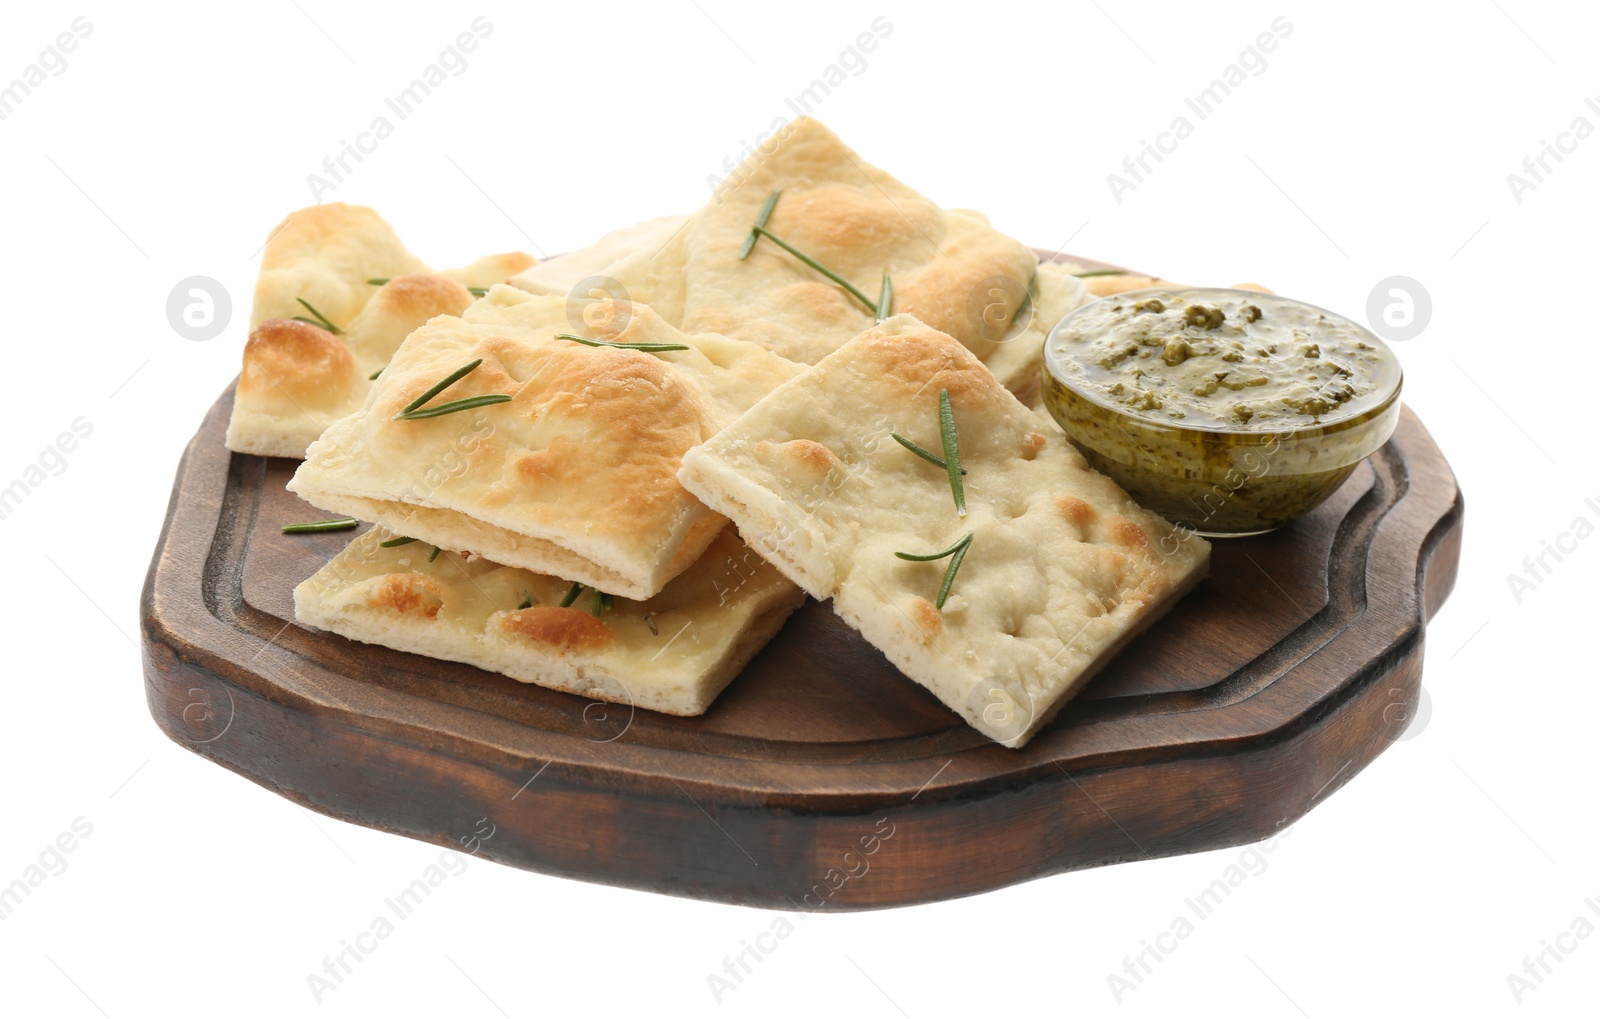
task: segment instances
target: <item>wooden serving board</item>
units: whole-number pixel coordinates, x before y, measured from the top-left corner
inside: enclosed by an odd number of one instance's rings
[[[704,716],[690,720],[587,701],[463,666],[349,641],[294,624],[291,591],[350,541],[355,532],[283,536],[280,525],[320,515],[283,489],[298,462],[230,454],[223,446],[232,390],[214,405],[182,460],[140,605],[147,698],[156,723],[175,741],[298,803],[336,817],[545,873],[731,903],[787,909],[864,909],[951,898],[1071,869],[1243,844],[1278,832],[1352,778],[1403,732],[1418,697],[1426,621],[1450,592],[1457,570],[1464,507],[1451,471],[1419,420],[1406,408],[1393,438],[1321,508],[1276,534],[1215,542],[1211,576],[1124,652],[1021,751],[993,745],[895,668],[821,603],[804,605]]]

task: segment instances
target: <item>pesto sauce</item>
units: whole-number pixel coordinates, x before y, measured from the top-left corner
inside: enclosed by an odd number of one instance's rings
[[[1147,418],[1190,427],[1269,432],[1323,424],[1356,414],[1382,396],[1397,367],[1363,327],[1305,304],[1267,294],[1244,291],[1155,288],[1104,298],[1072,315],[1050,338],[1053,360],[1081,387],[1102,400]]]

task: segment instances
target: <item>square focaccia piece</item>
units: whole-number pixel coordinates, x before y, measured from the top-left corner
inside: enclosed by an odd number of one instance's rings
[[[643,306],[608,301],[592,304],[582,325],[590,340],[658,347],[651,350],[591,345],[556,337],[573,329],[564,297],[532,295],[501,285],[458,317],[438,317],[413,333],[395,354],[361,411],[335,423],[311,448],[288,488],[321,508],[380,523],[392,531],[450,549],[469,549],[499,563],[586,584],[613,595],[647,599],[698,559],[727,522],[687,492],[675,477],[685,451],[709,438],[762,396],[803,369],[760,347],[724,337],[680,333]],[[482,363],[421,408],[487,396],[509,396],[511,400],[418,420],[398,416],[432,387],[474,361]]]
[[[676,715],[700,715],[804,600],[803,592],[745,546],[730,526],[719,534],[695,564],[654,597],[643,602],[601,597],[559,579],[435,549],[421,541],[385,548],[397,536],[379,527],[367,531],[294,591],[297,621],[360,641],[445,660],[463,662],[525,682],[593,698]]]
[[[961,343],[905,315],[866,331],[756,405],[736,423],[686,456],[680,477],[689,490],[736,523],[746,541],[815,598],[832,598],[835,611],[904,672],[989,737],[1010,747],[1022,746],[1128,640],[1205,575],[1209,544],[1139,507],[1111,480],[1090,470],[1081,455],[1049,419],[1019,403]],[[959,516],[947,470],[909,451],[895,435],[941,456],[941,392],[948,392],[957,433],[967,513]],[[971,539],[942,608],[936,603],[951,559],[908,561],[895,554],[928,555],[951,548],[969,534]]]
[[[646,245],[601,271],[619,295],[650,305],[669,322],[691,332],[709,331],[760,343],[792,360],[814,364],[873,322],[885,271],[892,281],[892,313],[908,313],[963,342],[1008,386],[1026,385],[1047,331],[1055,321],[1090,298],[1081,281],[1068,277],[1053,279],[1044,301],[1026,300],[1039,260],[1033,250],[992,227],[982,215],[968,210],[946,210],[864,159],[818,121],[803,116],[783,126],[731,173],[706,206],[689,217],[663,244]],[[868,301],[864,302],[769,237],[761,236],[741,259],[753,226],[775,193],[766,227],[776,237],[853,285]]]
[[[407,334],[434,316],[459,314],[473,302],[472,288],[484,289],[534,265],[532,257],[519,252],[488,256],[462,268],[433,272],[404,246],[391,226],[371,208],[329,202],[292,213],[271,233],[264,247],[233,411],[226,437],[227,447],[237,452],[298,458],[331,422],[359,409],[371,387],[371,375],[383,368]]]

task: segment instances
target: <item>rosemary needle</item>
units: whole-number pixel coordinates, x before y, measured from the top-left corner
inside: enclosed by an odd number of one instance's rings
[[[746,239],[738,255],[738,260],[744,261],[752,250],[758,239],[759,235],[756,228],[764,228],[769,220],[776,203],[781,193],[780,189],[771,193],[763,204],[753,227]]]
[[[945,460],[908,439],[896,433],[891,433],[893,439],[915,455],[943,469],[948,470]],[[968,473],[963,467],[960,472],[964,475]]]
[[[384,370],[384,368],[381,368],[369,375],[369,381],[377,380]]]
[[[603,612],[614,608],[614,600],[612,595],[606,594],[596,589],[592,593],[591,613],[597,618],[601,616]]]
[[[1105,276],[1109,276],[1128,275],[1124,270],[1116,269],[1101,269],[1071,274],[1078,278],[1083,278]]]
[[[482,297],[487,294],[489,288],[468,286],[466,288],[472,296]],[[369,285],[380,286],[388,284],[392,278],[371,278],[366,281]]]
[[[875,323],[881,323],[889,318],[893,291],[891,278],[886,267],[882,277],[880,296],[875,315]]]
[[[893,553],[898,558],[906,561],[917,562],[928,562],[937,561],[953,555],[972,539],[974,532],[969,532],[945,550],[925,555],[901,552]]]
[[[513,397],[505,394],[488,394],[407,412],[396,415],[395,420],[414,420],[431,418],[484,406],[493,405],[512,401]]]
[[[341,335],[343,331],[313,306],[302,298],[297,297],[296,301],[310,312],[314,318],[307,318],[303,316],[294,316],[294,320],[300,321],[319,326],[332,334]]]
[[[533,604],[531,592],[525,589],[522,593],[523,597],[517,608],[520,610],[531,608]]]
[[[942,610],[957,573],[972,542],[972,534],[971,531],[952,557],[949,565],[946,570],[935,604],[936,609]]]
[[[933,554],[921,555],[899,552],[893,554],[899,559],[915,562],[930,562],[950,557],[951,561],[945,572],[935,604],[936,609],[942,609],[947,599],[949,592],[966,553],[972,543],[974,532],[969,532],[947,549]]]
[[[955,422],[948,389],[940,389],[940,424],[946,470],[948,474],[958,515],[963,518],[967,515],[960,459]]]
[[[584,589],[584,585],[574,582],[560,602],[560,607],[564,608],[569,607],[574,603]]]
[[[380,543],[380,547],[387,548],[393,548],[408,544],[416,541],[415,537],[395,537]]]
[[[653,352],[687,350],[694,349],[690,346],[683,344],[661,343],[625,343],[591,339],[567,333],[556,333],[554,338],[568,340],[594,347],[608,347],[620,349],[628,349],[646,352]]]
[[[1029,306],[1033,299],[1038,275],[1036,269],[1030,278],[1024,295],[1012,316],[1011,320],[1013,324],[1019,321],[1023,313]]]
[[[762,226],[756,225],[752,229],[757,233],[768,238],[812,268],[843,288],[870,312],[876,314],[878,306],[847,280],[797,249]]]
[[[482,364],[482,358],[478,358],[458,369],[436,384],[403,408],[402,414],[409,413],[419,408],[453,384],[473,371]]]
[[[354,517],[342,517],[331,519],[283,525],[281,531],[286,534],[311,533],[346,530],[357,526],[358,522]]]
[[[437,558],[441,550],[439,546],[434,546],[432,551],[429,556],[427,561],[431,563]]]

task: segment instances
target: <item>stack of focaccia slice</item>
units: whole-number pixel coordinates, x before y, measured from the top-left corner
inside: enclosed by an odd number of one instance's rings
[[[686,492],[675,476],[684,455],[802,368],[752,343],[678,332],[645,307],[608,300],[589,306],[583,334],[571,333],[565,298],[499,286],[458,317],[436,317],[401,344],[361,411],[335,423],[312,445],[289,487],[317,506],[379,523],[386,534],[415,540],[377,549],[364,536],[297,591],[298,618],[355,638],[482,665],[525,680],[677,714],[698,714],[803,598],[801,591],[744,547],[723,518]],[[426,417],[427,412],[464,402],[467,408]]]
[[[1048,264],[973,212],[943,209],[861,158],[818,122],[801,117],[756,151],[703,210],[618,230],[585,249],[534,266],[526,256],[500,256],[460,271],[429,274],[370,210],[331,205],[291,216],[269,244],[229,442],[234,449],[306,456],[289,487],[314,505],[377,524],[296,589],[296,618],[354,639],[482,667],[540,685],[675,714],[700,714],[808,594],[823,599],[906,674],[995,741],[1021,747],[1114,653],[1205,574],[1209,546],[1144,510],[1087,464],[1036,403],[1043,340],[1061,316],[1127,282]],[[961,467],[941,461],[947,432]]]
[[[1109,479],[1094,472],[1048,418],[1018,402],[962,344],[908,316],[898,316],[864,332],[761,401],[738,421],[686,455],[680,478],[692,493],[733,520],[751,547],[814,597],[833,600],[834,610],[905,673],[995,741],[1020,747],[1112,656],[1205,574],[1209,545],[1141,508]],[[898,436],[936,458],[945,447],[942,413],[947,399],[960,467],[962,506],[958,506],[948,461],[933,464],[894,437]]]

